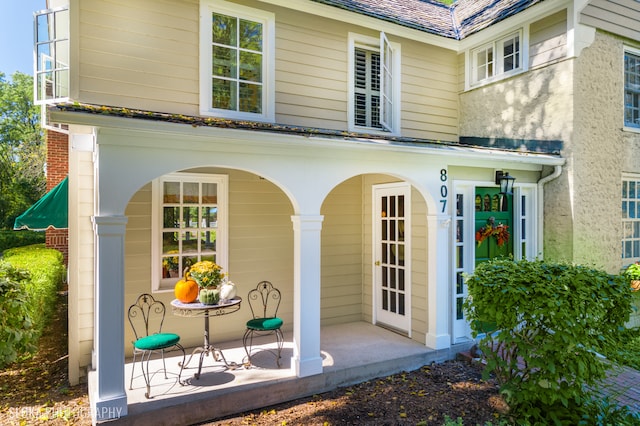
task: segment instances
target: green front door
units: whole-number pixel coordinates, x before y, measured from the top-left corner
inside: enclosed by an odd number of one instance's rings
[[[475,256],[475,265],[497,257],[507,257],[513,254],[513,241],[512,237],[513,225],[513,195],[499,194],[499,189],[492,187],[477,187],[475,194],[475,237],[476,241]],[[496,329],[494,323],[482,322],[481,329],[485,332],[491,332]]]
[[[496,257],[507,257],[513,254],[513,241],[512,237],[513,227],[513,195],[508,195],[500,194],[498,188],[492,187],[477,187],[475,194],[475,233],[476,237],[475,260],[475,265]],[[504,242],[504,237],[508,235],[508,240]],[[481,242],[477,241],[484,236],[484,238]],[[491,235],[487,230],[492,229]]]

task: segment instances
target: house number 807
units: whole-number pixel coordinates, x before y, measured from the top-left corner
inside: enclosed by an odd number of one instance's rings
[[[440,179],[442,183],[441,187],[440,188],[440,193],[441,197],[440,202],[442,204],[442,208],[441,212],[445,214],[447,202],[448,189],[446,183],[448,179],[447,174],[447,170],[445,169],[441,169],[440,172]]]

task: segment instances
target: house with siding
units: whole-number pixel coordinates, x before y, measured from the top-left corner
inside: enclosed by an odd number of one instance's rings
[[[244,295],[261,280],[271,280],[283,293],[280,313],[294,345],[290,368],[298,378],[323,374],[320,341],[323,327],[360,321],[380,326],[449,356],[473,343],[462,306],[466,296],[464,274],[472,272],[476,263],[500,255],[531,259],[538,257],[592,264],[614,273],[640,257],[640,3],[633,0],[459,0],[450,7],[431,0],[48,0],[49,9],[36,14],[35,94],[45,108],[50,164],[60,164],[50,176],[51,187],[68,174],[69,196],[68,231],[52,230],[48,243],[68,249],[69,283],[69,373],[72,384],[89,379],[91,406],[98,422],[127,414],[124,368],[131,340],[125,310],[140,293],[150,292],[169,306],[179,271],[194,260],[216,259]],[[199,345],[202,331],[169,314],[164,327],[179,330],[184,346]],[[220,341],[239,339],[245,322],[229,316],[215,334]],[[489,224],[508,226],[509,239],[505,244],[492,237],[477,242],[476,232]],[[510,191],[500,190],[500,177],[516,178]],[[250,312],[243,306],[239,315],[246,320]]]

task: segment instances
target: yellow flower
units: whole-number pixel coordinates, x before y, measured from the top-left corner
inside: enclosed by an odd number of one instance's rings
[[[189,273],[191,277],[197,282],[200,287],[205,288],[215,288],[221,284],[226,274],[222,272],[222,267],[211,261],[205,261],[200,261],[191,266]]]

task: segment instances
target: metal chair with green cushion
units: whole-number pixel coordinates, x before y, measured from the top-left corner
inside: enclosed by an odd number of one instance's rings
[[[132,388],[136,359],[139,354],[141,367],[146,386],[145,398],[150,398],[150,385],[151,377],[149,371],[149,361],[153,353],[160,352],[162,357],[165,379],[168,379],[164,353],[166,349],[174,348],[182,351],[183,359],[180,364],[180,371],[178,375],[178,381],[182,386],[181,375],[185,361],[185,350],[180,344],[180,335],[173,333],[162,333],[162,328],[166,311],[165,306],[161,301],[155,300],[153,296],[145,293],[140,295],[134,304],[128,308],[128,318],[134,333],[135,338],[132,342],[133,346],[133,361],[130,385],[130,390]]]
[[[243,343],[247,356],[247,367],[251,367],[251,361],[253,341],[254,336],[261,336],[275,334],[277,346],[276,350],[266,349],[271,352],[276,356],[276,364],[280,367],[281,354],[284,343],[284,338],[281,329],[283,322],[277,315],[281,299],[281,292],[268,281],[263,281],[258,284],[256,288],[250,291],[248,295],[248,301],[252,314],[252,318],[246,324],[246,330],[243,337]]]

